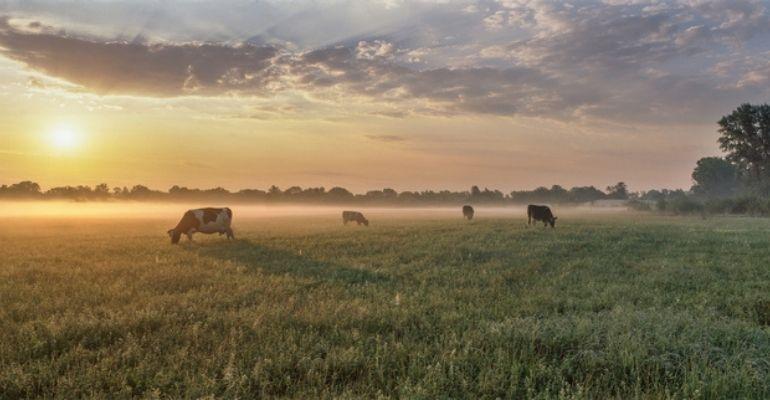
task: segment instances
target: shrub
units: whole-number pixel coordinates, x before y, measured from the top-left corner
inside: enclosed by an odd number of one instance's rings
[[[704,205],[705,211],[711,214],[724,214],[731,213],[735,205],[735,200],[730,198],[726,199],[710,199],[706,201]]]
[[[626,203],[629,208],[630,208],[634,210],[641,211],[650,211],[652,210],[651,203],[652,202],[640,200],[630,200]]]
[[[746,196],[735,199],[734,204],[729,213],[736,214],[761,215],[768,215],[768,200],[755,196]]]
[[[680,197],[672,200],[669,206],[670,211],[678,215],[683,214],[689,214],[702,213],[704,210],[704,205],[701,203],[691,198],[687,197]]]

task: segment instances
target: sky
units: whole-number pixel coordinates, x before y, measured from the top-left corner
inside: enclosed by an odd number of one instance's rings
[[[578,1],[504,0],[470,1],[430,0],[285,0],[0,0],[0,184],[32,179],[44,186],[108,183],[112,186],[142,184],[162,190],[176,184],[193,187],[264,188],[271,186],[342,186],[357,192],[388,187],[398,190],[445,189],[460,190],[475,185],[508,191],[554,185],[601,187],[625,180],[632,190],[690,187],[692,168],[700,157],[718,155],[716,122],[742,103],[765,103],[770,97],[770,1],[628,0]]]

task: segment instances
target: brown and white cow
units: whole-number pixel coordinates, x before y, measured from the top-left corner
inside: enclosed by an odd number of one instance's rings
[[[192,234],[198,232],[206,234],[219,233],[220,235],[227,234],[227,239],[235,239],[231,228],[232,212],[229,208],[201,208],[189,210],[185,213],[175,228],[169,230],[168,234],[171,238],[171,244],[177,244],[182,234],[187,235],[188,239],[192,240]]]

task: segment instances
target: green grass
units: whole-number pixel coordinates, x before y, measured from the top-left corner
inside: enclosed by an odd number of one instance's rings
[[[336,217],[236,220],[237,242],[198,235],[198,244],[168,245],[166,221],[6,221],[0,235],[0,398],[41,397],[269,398],[770,398],[770,220],[734,218],[697,219],[618,216],[571,218],[564,216],[555,229],[526,228],[524,219],[482,218],[470,223],[459,219],[372,218],[371,228],[343,227]]]

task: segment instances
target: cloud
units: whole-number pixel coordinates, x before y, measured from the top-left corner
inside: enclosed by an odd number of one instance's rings
[[[82,86],[98,94],[134,94],[152,96],[221,95],[230,93],[265,96],[284,90],[302,90],[315,93],[333,89],[381,102],[396,103],[416,99],[434,103],[436,107],[451,112],[467,112],[509,115],[530,110],[539,102],[533,88],[546,83],[548,79],[530,68],[516,67],[499,70],[487,68],[414,70],[388,60],[394,52],[393,44],[384,41],[360,42],[354,48],[338,46],[298,53],[290,53],[272,46],[205,44],[153,44],[105,41],[101,42],[64,34],[26,32],[13,27],[6,21],[0,28],[0,44],[4,55],[24,63],[33,69]]]
[[[390,58],[394,53],[394,48],[393,44],[386,41],[375,40],[374,42],[360,41],[357,46],[356,51],[357,58],[372,60],[380,58]]]
[[[761,100],[769,94],[766,54],[770,49],[770,16],[766,2],[749,0],[722,1],[676,0],[649,2],[622,0],[559,2],[540,0],[506,0],[439,4],[435,2],[351,2],[337,0],[321,3],[260,3],[259,8],[275,17],[271,25],[257,33],[242,33],[217,41],[178,41],[137,37],[130,40],[106,39],[101,35],[68,32],[27,18],[22,23],[5,19],[0,24],[0,45],[2,54],[48,76],[64,80],[99,94],[129,94],[158,97],[181,96],[241,96],[271,99],[288,92],[308,99],[307,106],[320,103],[346,111],[350,104],[372,104],[366,114],[400,117],[417,114],[449,116],[464,114],[536,116],[559,119],[607,119],[632,122],[665,120],[702,121],[717,110],[730,110],[737,102]],[[205,1],[191,5],[188,14],[198,16],[205,10],[212,15],[210,24],[231,23],[239,28],[252,17],[213,14]],[[260,118],[277,116],[287,111],[279,107],[257,114]],[[185,24],[186,35],[195,36],[189,30],[193,23]],[[155,33],[174,29],[169,23]],[[169,8],[156,18],[168,18]],[[243,8],[244,16],[254,10]],[[303,112],[294,107],[287,112]]]
[[[342,87],[345,92],[393,104],[403,104],[415,99],[425,101],[444,111],[461,113],[465,112],[487,114],[508,115],[531,112],[547,101],[554,107],[553,112],[559,112],[564,105],[561,101],[545,98],[543,93],[551,83],[548,77],[535,70],[524,67],[512,67],[504,69],[480,68],[453,69],[447,68],[417,70],[401,65],[376,59],[361,59],[350,49],[343,47],[335,47],[307,52],[292,60],[289,72],[304,90],[312,90],[322,87]]]
[[[272,71],[272,60],[277,54],[277,50],[269,46],[257,46],[246,44],[235,46],[212,44],[188,44],[176,45],[135,43],[116,41],[99,41],[70,36],[65,33],[28,32],[15,28],[6,19],[0,22],[0,45],[5,56],[24,63],[37,71],[81,85],[98,94],[134,94],[156,96],[174,96],[186,94],[218,94],[231,90],[246,90],[258,91],[264,89]]]

